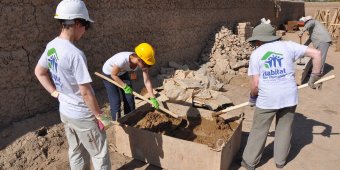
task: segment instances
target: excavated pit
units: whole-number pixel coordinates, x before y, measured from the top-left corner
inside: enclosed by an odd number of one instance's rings
[[[181,120],[174,118],[162,113],[155,111],[137,111],[138,113],[131,116],[121,123],[125,124],[129,126],[141,129],[146,130],[165,135],[173,137],[206,145],[212,148],[217,149],[221,144],[221,140],[226,143],[232,135],[234,130],[240,125],[236,122],[227,122],[221,118],[214,118],[213,120],[209,120],[201,117],[187,117],[186,119],[189,124],[187,127],[181,123]]]

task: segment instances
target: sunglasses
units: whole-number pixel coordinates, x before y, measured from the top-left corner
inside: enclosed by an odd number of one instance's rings
[[[85,27],[85,30],[88,30],[90,27],[90,22],[83,19],[81,19],[77,21],[81,24],[81,25]]]

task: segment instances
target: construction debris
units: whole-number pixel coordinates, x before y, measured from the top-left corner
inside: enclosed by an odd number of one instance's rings
[[[177,68],[184,68],[187,66],[173,62],[169,63],[169,68],[162,68],[160,77],[168,77],[163,80],[163,84],[164,94],[168,97],[170,101],[185,101],[191,103],[197,101],[203,106],[208,108],[214,110],[225,104],[232,104],[232,101],[221,92],[220,91],[224,84],[208,74],[206,69],[202,68],[196,71],[188,70],[174,70]]]
[[[206,48],[202,52],[199,62],[202,68],[205,68],[209,74],[213,75],[219,80],[225,84],[228,84],[232,78],[236,75],[246,75],[248,70],[249,60],[251,54],[254,48],[249,42],[242,41],[248,34],[250,23],[243,23],[239,24],[238,28],[245,28],[242,35],[234,35],[231,30],[224,26],[215,34],[215,36],[208,40]]]
[[[212,37],[208,40],[206,48],[203,51],[201,57],[196,64],[202,66],[196,71],[189,70],[189,67],[175,62],[169,62],[169,67],[161,68],[158,78],[164,81],[163,82],[164,94],[168,97],[170,101],[184,101],[192,103],[196,106],[200,106],[205,107],[211,110],[215,110],[224,105],[232,104],[231,100],[221,92],[224,84],[228,84],[232,78],[238,75],[246,75],[248,70],[249,60],[251,54],[254,49],[249,43],[245,41],[251,34],[252,29],[249,22],[239,23],[237,27],[238,33],[240,35],[234,35],[231,30],[224,26]]]

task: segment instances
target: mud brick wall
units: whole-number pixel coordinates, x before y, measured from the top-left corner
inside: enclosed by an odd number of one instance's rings
[[[329,19],[331,20],[334,14],[335,9],[333,8],[340,8],[340,2],[306,2],[305,5],[305,10],[306,16],[314,16],[318,9],[319,10],[323,9],[325,10],[329,10],[331,15]]]
[[[228,23],[235,26],[239,22],[250,21],[253,25],[257,25],[262,17],[270,18],[275,24],[279,24],[285,20],[299,17],[303,15],[303,10],[295,8],[301,8],[301,3],[281,2],[283,17],[276,18],[273,0],[86,0],[90,15],[95,21],[92,28],[87,32],[81,41],[76,43],[79,48],[83,49],[88,59],[89,72],[100,71],[102,65],[109,57],[118,52],[133,50],[134,46],[144,41],[148,42],[155,46],[157,65],[151,70],[154,75],[160,67],[165,65],[170,61],[181,62],[185,60],[190,61],[197,59],[205,45],[207,39],[219,25]],[[57,108],[58,103],[43,89],[34,76],[34,68],[47,43],[59,34],[60,28],[53,16],[57,5],[60,0],[2,0],[0,4],[0,73],[0,96],[0,127],[6,126],[11,122],[53,109]],[[94,86],[97,90],[103,88],[101,80],[93,76]]]

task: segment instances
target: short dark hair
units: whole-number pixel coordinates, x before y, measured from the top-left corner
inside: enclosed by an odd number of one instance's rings
[[[90,22],[85,20],[86,19],[79,18],[75,18],[77,19],[68,20],[62,19],[58,19],[58,20],[63,27],[64,28],[68,29],[69,27],[73,25],[77,22],[79,22],[83,27],[84,25],[86,30],[90,28]]]

